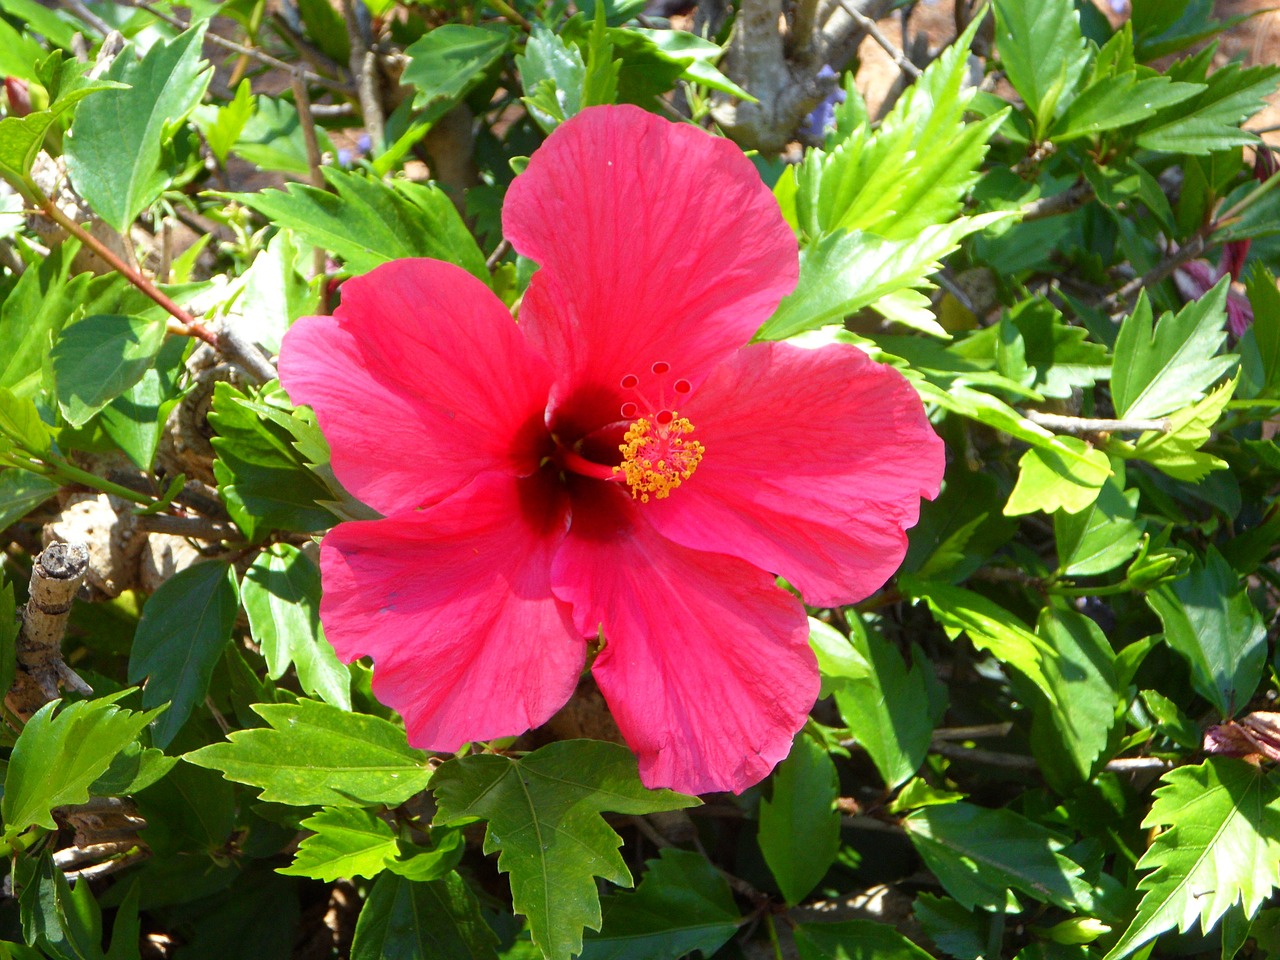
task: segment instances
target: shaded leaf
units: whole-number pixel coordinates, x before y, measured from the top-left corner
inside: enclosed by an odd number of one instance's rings
[[[352,960],[483,960],[496,957],[497,939],[484,920],[475,897],[458,874],[452,873],[441,879],[428,882],[414,882],[386,872],[375,883],[357,921],[351,952]]]
[[[758,840],[761,851],[787,903],[796,905],[820,882],[834,861],[839,847],[840,818],[835,806],[839,793],[836,769],[824,746],[802,732],[796,737],[789,756],[778,765],[772,776],[770,796],[760,802]]]
[[[53,372],[56,378],[59,408],[73,427],[82,426],[112,400],[139,382],[154,362],[166,337],[166,325],[162,322],[136,316],[96,315],[87,317],[62,330],[52,349]]]
[[[802,923],[795,928],[794,933],[800,960],[927,960],[930,955],[887,924],[864,920],[849,920],[830,923]]]

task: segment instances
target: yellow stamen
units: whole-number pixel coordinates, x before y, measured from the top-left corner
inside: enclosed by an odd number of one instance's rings
[[[703,457],[704,447],[701,442],[685,438],[695,430],[689,421],[672,413],[670,422],[654,426],[648,419],[638,419],[628,429],[619,448],[623,459],[621,464],[614,468],[615,473],[620,472],[630,487],[634,498],[647,503],[651,498],[665,499],[686,480],[690,478]]]

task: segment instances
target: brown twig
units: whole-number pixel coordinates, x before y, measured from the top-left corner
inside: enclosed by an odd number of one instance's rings
[[[349,67],[353,80],[365,128],[371,138],[376,150],[383,150],[385,139],[385,121],[376,61],[358,21],[355,4],[360,0],[342,0],[342,7],[349,40],[350,52]]]
[[[901,71],[912,79],[921,77],[921,71],[879,28],[875,21],[863,13],[847,0],[839,0],[840,5],[861,29],[868,35],[886,52]]]
[[[1023,415],[1030,421],[1055,432],[1075,435],[1098,433],[1139,433],[1151,431],[1166,433],[1171,429],[1171,422],[1168,418],[1152,419],[1130,419],[1083,418],[1046,413],[1034,410],[1024,410]]]
[[[29,599],[22,612],[22,625],[16,646],[17,662],[14,681],[5,698],[6,706],[24,721],[57,696],[60,684],[82,692],[93,692],[63,663],[60,646],[74,598],[88,571],[88,550],[85,545],[54,542],[36,558],[31,574]]]
[[[1108,313],[1113,313],[1121,309],[1142,290],[1158,283],[1170,275],[1180,266],[1200,256],[1206,248],[1206,241],[1203,235],[1197,234],[1186,244],[1167,257],[1145,274],[1130,281],[1100,302],[1098,308]]]
[[[1062,192],[1048,197],[1042,197],[1023,206],[1020,211],[1023,222],[1031,221],[1071,212],[1085,205],[1095,195],[1091,186],[1087,181],[1080,181]]]
[[[930,752],[956,759],[962,759],[1010,769],[1034,770],[1039,768],[1039,763],[1034,757],[986,750],[978,748],[968,748],[945,743],[934,742],[930,748]],[[1105,769],[1116,772],[1136,772],[1148,770],[1170,770],[1175,764],[1171,761],[1156,757],[1137,757],[1135,758],[1117,758],[1110,761],[1105,765]]]

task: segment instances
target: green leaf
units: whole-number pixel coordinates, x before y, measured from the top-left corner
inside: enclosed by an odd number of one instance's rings
[[[533,119],[548,134],[562,121],[575,115],[582,107],[582,91],[586,76],[586,66],[578,49],[539,23],[534,25],[523,54],[516,57],[516,64],[526,96],[523,98]]]
[[[1074,99],[1051,133],[1054,143],[1061,143],[1140,122],[1149,118],[1161,109],[1182,103],[1205,89],[1205,85],[1176,82],[1165,76],[1142,76],[1135,70],[1116,77],[1100,78]]]
[[[981,594],[959,587],[909,576],[899,577],[900,590],[914,599],[925,599],[933,616],[952,639],[963,631],[976,648],[990,652],[996,659],[1018,670],[1034,683],[1051,701],[1057,696],[1043,673],[1043,661],[1054,654],[1042,640],[1030,631],[1009,612]]]
[[[326,166],[323,172],[333,192],[291,182],[284,191],[271,189],[257,193],[224,195],[256,210],[277,225],[291,229],[305,244],[320,247],[343,259],[351,273],[364,273],[389,260],[411,257],[429,257],[455,263],[486,282],[490,280],[483,255],[449,197],[437,187],[405,181],[385,182]]]
[[[28,720],[14,745],[4,781],[4,793],[0,805],[6,835],[12,837],[33,824],[52,830],[57,828],[50,811],[59,806],[88,802],[90,785],[107,770],[113,760],[161,710],[138,712],[120,708],[114,703],[129,690],[109,697],[69,704],[58,711],[59,701],[49,702]]]
[[[1262,390],[1275,394],[1280,387],[1280,293],[1275,278],[1260,260],[1254,259],[1246,275],[1246,291],[1255,316],[1252,328],[1262,367]]]
[[[928,278],[939,269],[941,259],[958,247],[961,239],[1007,217],[1003,212],[959,218],[949,223],[927,227],[910,239],[891,241],[864,232],[835,232],[802,249],[800,260],[800,277],[795,291],[787,296],[755,335],[756,340],[778,340],[831,323],[835,323],[865,307],[871,306],[890,319],[944,338],[948,336],[925,306],[893,297],[929,286]]]
[[[1076,514],[1061,512],[1054,515],[1054,527],[1061,574],[1065,576],[1088,576],[1109,572],[1124,563],[1137,551],[1144,525],[1136,520],[1138,491],[1124,492],[1120,476],[1111,476],[1102,486],[1094,503]]]
[[[245,78],[238,84],[234,97],[223,106],[212,108],[214,112],[213,117],[210,121],[199,124],[211,151],[219,163],[225,166],[229,155],[254,112],[254,100],[249,79]]]
[[[829,923],[803,923],[795,926],[794,933],[800,960],[928,960],[929,954],[885,923],[862,920],[849,920]]]
[[[97,416],[103,430],[140,469],[150,471],[168,413],[177,402],[178,379],[189,340],[183,337],[167,338],[156,358],[155,364],[146,370],[139,381],[110,402]]]
[[[758,839],[761,851],[787,903],[796,905],[820,882],[835,860],[840,840],[840,816],[834,805],[840,794],[836,769],[824,746],[802,732],[796,737],[789,755],[776,769],[771,779],[771,795],[760,802]]]
[[[1039,511],[1050,513],[1060,510],[1070,514],[1078,513],[1093,504],[1111,472],[1110,462],[1106,453],[1075,437],[1060,437],[1058,442],[1076,454],[1076,459],[1063,458],[1056,450],[1035,446],[1025,452],[1019,461],[1019,475],[1003,511],[1007,517]]]
[[[1241,129],[1242,123],[1262,109],[1268,96],[1276,89],[1280,68],[1271,65],[1243,68],[1233,62],[1216,71],[1207,78],[1207,88],[1191,99],[1163,109],[1144,126],[1136,138],[1137,145],[1145,149],[1170,153],[1202,155],[1257,143],[1257,135]]]
[[[128,666],[129,683],[147,681],[143,693],[143,706],[152,707],[169,701],[170,707],[153,728],[152,737],[156,746],[167,746],[188,719],[193,708],[205,699],[212,673],[232,633],[239,606],[234,570],[227,563],[212,561],[192,565],[164,582],[148,600],[136,632]]]
[[[90,785],[89,792],[94,797],[116,797],[138,793],[166,776],[177,763],[177,757],[167,757],[161,750],[144,746],[135,742],[128,745],[114,757],[108,769]]]
[[[1199,450],[1210,438],[1211,428],[1217,423],[1239,380],[1238,376],[1213,391],[1201,400],[1172,414],[1169,418],[1169,430],[1163,433],[1153,431],[1142,434],[1128,454],[1151,464],[1174,478],[1191,482],[1198,482],[1211,471],[1228,468],[1225,461]]]
[[[269,678],[279,680],[292,663],[296,668],[299,682],[304,691],[342,709],[350,710],[350,671],[338,659],[324,636],[319,617],[321,586],[320,571],[313,562],[292,545],[277,543],[262,551],[246,573],[241,586],[242,601],[249,619],[251,634],[267,662]]]
[[[254,339],[272,354],[278,354],[282,337],[290,325],[301,316],[314,313],[318,306],[318,287],[304,278],[298,268],[300,261],[310,261],[311,251],[304,250],[295,240],[291,232],[280,231],[259,254],[243,275],[243,291],[237,302],[237,312],[247,318],[254,318]]]
[[[496,960],[497,938],[485,921],[475,897],[457,872],[431,882],[414,882],[387,872],[378,878],[359,916],[351,949],[351,960]]]
[[[69,241],[60,245],[38,264],[27,268],[0,304],[0,386],[21,397],[31,397],[41,390],[43,366],[47,363],[50,343],[67,319],[84,300],[90,277],[87,273],[69,279],[76,242]]]
[[[929,702],[928,682],[919,662],[907,667],[898,651],[878,631],[865,629],[856,618],[851,618],[851,643],[864,667],[862,675],[844,678],[834,689],[836,703],[841,715],[855,737],[871,758],[888,787],[893,788],[903,783],[918,770],[927,752],[933,728],[929,710],[921,707]]]
[[[1180,767],[1165,774],[1143,828],[1164,828],[1139,861],[1137,867],[1152,870],[1137,883],[1145,895],[1131,924],[1108,954],[1106,960],[1120,960],[1165,931],[1175,928],[1184,933],[1199,919],[1202,931],[1209,932],[1228,909],[1240,903],[1246,916],[1253,917],[1277,884],[1276,864],[1280,861],[1280,790],[1274,778],[1248,762],[1215,756],[1198,765]]]
[[[87,317],[65,328],[55,342],[51,353],[60,410],[73,427],[83,426],[109,402],[140,381],[155,360],[166,337],[165,323],[134,316],[96,315]]]
[[[962,802],[953,804],[926,807],[910,815],[903,824],[912,843],[950,895],[970,910],[977,906],[1000,913],[1006,911],[1007,891],[1011,889],[1067,910],[1075,909],[1089,888],[1081,878],[1082,868],[1059,852],[1064,845],[1047,829],[1009,810],[983,808]]]
[[[911,240],[924,228],[948,223],[961,211],[963,197],[975,183],[992,134],[1004,119],[1007,110],[967,125],[963,119],[977,89],[966,85],[968,49],[982,18],[975,18],[968,29],[908,87],[874,133],[866,116],[829,151],[811,150],[794,170],[796,215],[805,235],[814,239],[833,231],[860,231],[898,242]]]
[[[413,107],[421,109],[441,99],[451,104],[462,98],[506,52],[511,40],[510,30],[500,26],[471,26],[449,22],[430,31],[403,50],[408,61],[400,80],[417,88]]]
[[[758,102],[756,98],[735,83],[712,65],[724,54],[724,48],[719,45],[687,31],[670,29],[654,30],[643,28],[629,28],[624,31],[611,31],[612,37],[619,33],[649,40],[662,56],[685,67],[679,78],[731,95],[748,102]]]
[[[1050,781],[1064,791],[1090,780],[1107,746],[1111,731],[1117,721],[1117,708],[1120,697],[1112,647],[1096,623],[1082,614],[1067,609],[1049,607],[1041,610],[1036,632],[1054,652],[1054,656],[1044,658],[1044,673],[1049,684],[1057,693],[1055,701],[1041,700],[1035,693],[1034,714],[1030,736],[1032,750]]]
[[[29,453],[37,455],[45,453],[51,448],[51,438],[47,428],[41,419],[34,402],[30,399],[17,397],[6,389],[0,387],[0,453],[9,445],[17,446]]]
[[[59,488],[57,484],[40,476],[18,469],[6,469],[0,472],[0,530],[4,529],[17,520],[23,517],[55,494]]]
[[[433,783],[438,810],[435,822],[444,826],[481,818],[487,822],[483,852],[499,852],[498,869],[511,875],[513,907],[528,918],[532,938],[549,960],[566,960],[582,950],[582,928],[600,929],[601,915],[594,877],[601,877],[623,887],[633,882],[618,849],[623,841],[599,815],[604,812],[638,815],[693,806],[699,801],[667,790],[647,791],[638,780],[635,757],[624,747],[607,742],[570,740],[553,743],[517,760],[487,753],[450,761],[437,770]]]
[[[301,827],[315,832],[302,841],[291,865],[276,870],[280,874],[306,877],[331,882],[344,878],[375,878],[398,854],[399,850],[395,834],[387,824],[370,811],[356,807],[326,807],[316,814],[301,821]]]
[[[1266,659],[1266,628],[1261,615],[1250,599],[1243,583],[1219,553],[1210,546],[1203,563],[1196,563],[1183,578],[1146,593],[1147,603],[1161,619],[1166,642],[1187,660],[1192,672],[1192,684],[1199,693],[1215,705],[1223,717],[1233,716],[1247,705],[1261,679]]]
[[[333,525],[334,516],[319,504],[331,498],[330,491],[321,479],[304,464],[289,432],[270,421],[257,416],[240,402],[248,398],[231,384],[223,382],[215,386],[213,404],[207,419],[217,434],[210,440],[217,456],[213,466],[220,493],[232,518],[251,541],[258,541],[275,529],[308,532],[323,530]]]
[[[106,91],[85,101],[77,110],[72,134],[67,143],[67,169],[78,192],[105,222],[125,234],[141,212],[157,200],[172,178],[163,161],[164,146],[203,97],[212,72],[200,57],[206,25],[199,24],[168,43],[161,41],[154,44],[140,62],[127,51],[117,57],[106,74],[108,79],[129,84],[129,88]]]
[[[678,960],[696,951],[709,958],[737,931],[742,919],[727,882],[703,855],[666,846],[657,858],[646,862],[647,869],[634,893],[617,893],[601,898],[603,922],[599,933],[586,932],[580,960]]]
[[[1045,131],[1061,105],[1068,104],[1090,58],[1080,29],[1079,14],[1070,0],[995,0],[996,41],[1001,63],[1009,80],[1036,118],[1038,130]]]
[[[87,883],[78,883],[72,889],[61,869],[54,864],[50,850],[45,850],[37,858],[19,895],[19,906],[24,936],[32,944],[41,948],[42,954],[59,960],[100,960],[104,957],[101,948],[102,928],[100,910]]]
[[[1138,419],[1164,416],[1200,399],[1214,382],[1234,365],[1237,358],[1231,354],[1215,356],[1225,339],[1225,306],[1229,283],[1225,278],[1200,299],[1187,304],[1175,315],[1167,312],[1153,328],[1151,305],[1143,293],[1130,316],[1125,319],[1117,336],[1111,386],[1117,416]]]
[[[21,627],[21,623],[17,612],[12,583],[3,583],[0,587],[0,689],[9,690],[12,686],[16,672],[16,641]]]
[[[398,805],[425,787],[432,776],[424,753],[408,746],[403,729],[381,718],[348,712],[321,702],[301,700],[293,704],[254,704],[251,708],[271,726],[232,732],[225,743],[212,744],[185,755],[182,759],[203,767],[220,770],[228,779],[262,788],[261,800],[300,806],[370,806],[378,804]]]

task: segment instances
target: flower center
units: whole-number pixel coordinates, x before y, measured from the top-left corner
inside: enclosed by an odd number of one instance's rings
[[[630,486],[634,498],[647,503],[651,498],[664,499],[690,477],[702,459],[705,449],[702,443],[688,438],[694,430],[693,424],[670,407],[670,401],[685,397],[692,391],[689,381],[680,378],[669,384],[670,364],[660,360],[652,365],[653,382],[642,391],[640,377],[634,374],[623,376],[620,386],[636,398],[623,403],[619,412],[624,420],[633,420],[618,448],[623,460],[613,471]]]
[[[631,488],[633,497],[647,503],[651,498],[664,499],[690,477],[704,456],[704,445],[698,441],[686,438],[695,430],[689,420],[677,416],[675,412],[663,410],[651,422],[645,418],[638,419],[629,427],[619,448],[623,458],[622,464],[614,468]]]

